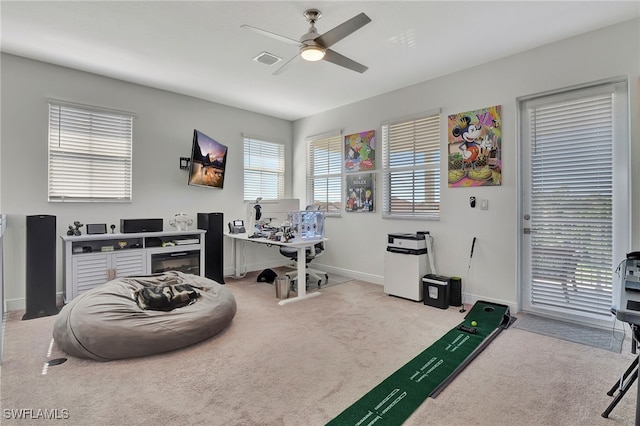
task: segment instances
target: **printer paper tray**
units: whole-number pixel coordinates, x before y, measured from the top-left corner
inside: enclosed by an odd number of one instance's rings
[[[418,249],[414,249],[395,247],[389,247],[388,245],[387,250],[388,252],[395,253],[414,255],[418,255],[427,254],[427,248]]]

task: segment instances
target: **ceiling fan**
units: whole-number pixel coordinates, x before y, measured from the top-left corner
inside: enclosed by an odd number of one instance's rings
[[[308,9],[303,14],[309,23],[310,27],[307,33],[303,35],[297,40],[245,24],[240,27],[255,31],[259,33],[300,47],[300,55],[295,56],[274,72],[274,76],[280,74],[290,65],[300,58],[309,61],[317,61],[324,60],[357,72],[362,73],[369,68],[340,54],[329,48],[331,46],[372,21],[365,13],[361,13],[337,26],[321,35],[317,31],[315,24],[322,15],[318,9]]]

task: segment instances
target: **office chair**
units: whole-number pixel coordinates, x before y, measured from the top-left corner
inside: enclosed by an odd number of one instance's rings
[[[307,247],[305,253],[306,253],[305,260],[307,266],[306,268],[307,288],[310,282],[316,282],[319,289],[321,287],[323,278],[325,286],[328,282],[328,273],[324,271],[308,268],[308,264],[314,259],[321,256],[325,250],[324,242],[320,242],[311,247]],[[293,247],[281,246],[279,251],[282,255],[291,259],[295,262],[298,263],[297,254],[297,248]],[[291,282],[291,286],[293,290],[293,281],[297,279],[297,270],[293,270],[285,273]],[[320,210],[319,206],[308,205],[305,210]]]

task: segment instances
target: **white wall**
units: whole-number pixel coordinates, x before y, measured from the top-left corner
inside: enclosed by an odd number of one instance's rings
[[[359,102],[292,123],[279,119],[77,71],[3,54],[1,58],[1,74],[0,205],[9,218],[5,241],[5,297],[9,310],[24,307],[25,281],[25,215],[56,214],[59,235],[63,235],[74,219],[87,223],[119,223],[119,218],[163,217],[166,223],[177,212],[223,211],[226,220],[243,217],[241,136],[242,132],[283,142],[287,145],[287,196],[305,200],[306,136],[340,128],[346,134],[375,129],[380,143],[380,122],[437,108],[442,110],[443,159],[446,151],[446,115],[501,104],[503,109],[503,184],[499,187],[447,189],[445,168],[442,172],[442,218],[438,221],[382,220],[380,210],[371,214],[349,214],[327,219],[328,250],[318,261],[328,270],[382,284],[386,235],[393,232],[430,231],[435,239],[435,259],[439,274],[462,276],[471,299],[485,299],[517,306],[518,148],[515,98],[621,75],[629,76],[632,125],[632,183],[640,181],[638,126],[638,79],[640,75],[640,21],[635,20]],[[134,112],[134,201],[129,204],[63,204],[47,202],[47,102],[48,97]],[[223,191],[186,186],[187,174],[178,168],[178,157],[189,155],[193,127],[230,146],[228,173]],[[640,184],[633,187],[633,247],[640,250]],[[263,260],[264,250],[246,249],[246,261],[256,270],[271,260],[281,259],[276,250]],[[470,195],[489,200],[489,210],[469,209],[468,200]],[[471,239],[478,237],[470,274],[466,281]],[[229,242],[225,244],[225,273],[230,273],[231,259]],[[61,253],[58,249],[58,291],[62,291]]]
[[[395,118],[440,108],[442,113],[441,135],[442,145],[441,158],[446,158],[447,115],[502,104],[502,137],[503,186],[474,188],[447,188],[446,162],[441,175],[441,219],[437,221],[382,220],[380,209],[380,149],[377,154],[377,213],[342,213],[341,218],[327,218],[326,231],[330,240],[322,261],[332,270],[382,283],[384,275],[384,254],[387,233],[429,230],[435,239],[435,262],[439,274],[461,276],[470,300],[484,299],[518,306],[518,175],[517,98],[524,96],[623,75],[629,77],[632,125],[633,193],[633,247],[640,250],[640,177],[638,131],[638,78],[640,74],[640,20],[634,20],[429,81],[306,118],[294,123],[294,197],[305,198],[304,182],[306,158],[304,137],[335,129],[342,129],[344,135],[376,129],[377,148],[380,148],[380,123]],[[489,200],[489,209],[485,211],[469,208],[469,196]],[[471,243],[474,236],[477,240],[468,281],[467,276]]]
[[[119,224],[120,218],[165,218],[164,230],[172,230],[168,222],[177,212],[183,212],[195,219],[197,212],[224,212],[225,221],[247,215],[242,198],[243,178],[242,134],[246,133],[286,144],[287,163],[291,165],[291,122],[181,95],[149,88],[79,71],[3,54],[1,64],[2,109],[0,183],[3,213],[7,214],[8,227],[5,236],[5,299],[10,310],[24,308],[25,284],[25,216],[37,214],[48,214],[57,216],[57,235],[65,235],[69,224],[73,222]],[[47,203],[47,137],[48,110],[47,97],[132,112],[135,116],[133,127],[133,203]],[[179,157],[190,157],[194,127],[229,147],[224,190],[187,186],[187,171],[179,169]],[[57,287],[59,293],[62,288],[62,262],[61,243],[58,243],[57,262],[58,266]],[[225,271],[231,271],[230,243],[225,242]],[[292,172],[289,167],[286,182],[290,194]],[[274,252],[273,257],[279,259],[280,255]]]

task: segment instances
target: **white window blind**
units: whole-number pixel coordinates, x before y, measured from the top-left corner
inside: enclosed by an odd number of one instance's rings
[[[284,199],[284,182],[285,168],[284,145],[244,136],[244,201],[255,201],[259,196],[266,200],[280,199]]]
[[[125,202],[132,200],[132,129],[133,115],[87,107],[49,102],[49,142],[48,195],[49,201],[67,202],[120,201]]]
[[[328,215],[339,215],[342,207],[342,137],[339,132],[310,138],[308,143],[307,196],[307,203],[320,206],[320,209]]]
[[[561,308],[571,311],[609,316],[612,303],[613,192],[613,120],[612,93],[531,106],[527,108],[531,146],[531,305]]]
[[[440,210],[440,133],[439,129],[440,117],[439,112],[416,119],[408,120],[382,125],[383,169],[383,218],[438,219]]]

